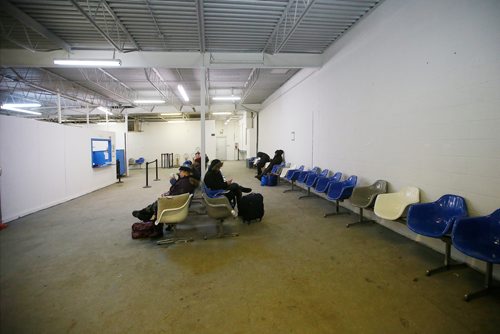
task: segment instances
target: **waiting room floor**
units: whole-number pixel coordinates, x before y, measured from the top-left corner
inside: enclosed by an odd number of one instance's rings
[[[206,240],[201,237],[208,232],[215,232],[213,221],[205,216],[189,216],[180,234],[195,237],[195,242],[164,247],[151,240],[131,240],[130,225],[137,221],[130,213],[147,205],[168,188],[168,176],[174,170],[160,170],[161,181],[150,181],[151,188],[145,189],[145,169],[132,171],[122,184],[116,184],[73,200],[10,222],[8,228],[0,232],[0,333],[427,333],[500,333],[500,296],[496,294],[466,303],[462,299],[464,293],[481,288],[484,275],[469,268],[461,269],[426,277],[425,269],[440,265],[444,256],[375,223],[344,228],[346,223],[357,219],[356,214],[323,218],[323,214],[334,206],[321,198],[297,199],[298,192],[282,193],[289,186],[261,187],[253,176],[256,171],[245,168],[243,161],[225,162],[223,172],[227,177],[264,195],[266,213],[262,222],[249,225],[230,219],[226,225],[227,230],[240,233],[240,237]]]

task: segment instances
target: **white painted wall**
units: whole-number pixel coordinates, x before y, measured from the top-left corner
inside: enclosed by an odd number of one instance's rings
[[[470,215],[489,214],[500,206],[500,1],[492,0],[471,1],[465,0],[416,1],[408,0],[387,0],[337,42],[324,56],[331,58],[321,70],[303,70],[266,101],[259,120],[259,150],[272,151],[277,145],[284,148],[287,160],[293,164],[317,165],[350,175],[358,175],[359,185],[367,185],[378,179],[390,181],[390,192],[407,185],[420,187],[422,202],[432,201],[449,192],[466,198]],[[399,232],[442,251],[444,247],[440,241],[417,237],[403,226],[383,222]],[[291,141],[289,134],[295,130],[295,141]]]
[[[215,125],[216,137],[226,137],[226,160],[237,160],[237,152],[235,149],[235,143],[241,144],[241,129],[240,122],[235,120],[231,121],[227,124],[225,124],[225,120],[216,120]]]
[[[128,132],[127,139],[127,157],[136,159],[140,157],[145,157],[146,161],[150,161],[161,158],[161,153],[169,153],[180,154],[180,164],[184,161],[184,155],[188,154],[191,160],[194,154],[201,146],[201,138],[200,121],[188,121],[184,123],[152,122],[144,122],[142,125],[142,132]],[[206,129],[206,152],[210,159],[215,158],[215,136],[211,136],[215,133],[215,121],[211,120],[205,121]]]
[[[7,222],[25,215],[77,197],[116,182],[116,172],[114,166],[102,168],[92,168],[91,157],[91,138],[111,138],[113,145],[115,141],[115,133],[38,121],[27,119],[0,115],[0,165],[2,172],[0,184],[2,217],[3,221]],[[113,151],[113,162],[115,157]]]

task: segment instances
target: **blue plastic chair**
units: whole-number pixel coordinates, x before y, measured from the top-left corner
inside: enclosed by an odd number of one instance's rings
[[[429,276],[435,273],[445,271],[457,265],[451,265],[451,238],[450,234],[456,220],[467,216],[467,209],[465,201],[463,197],[455,195],[448,194],[444,195],[435,202],[416,204],[411,205],[408,212],[407,223],[409,229],[418,234],[434,238],[440,238],[446,244],[445,253],[444,265],[434,269],[427,270],[426,275]],[[459,264],[459,266],[464,266],[464,264]]]
[[[312,173],[308,175],[305,181],[305,185],[307,186],[307,193],[308,194],[297,197],[300,199],[310,197],[312,197],[311,192],[310,192],[312,187],[314,189],[316,184],[318,180],[318,178],[327,178],[330,171],[329,169],[324,169],[321,173],[317,174],[316,173]]]
[[[145,161],[146,160],[142,157],[138,158],[140,159],[135,160],[135,164],[140,166],[141,169],[142,167],[142,165]]]
[[[295,169],[289,170],[285,176],[285,179],[291,183],[291,189],[284,190],[283,192],[294,191],[294,186],[295,182],[298,178],[300,174],[304,169],[304,165],[302,165],[297,169]]]
[[[305,183],[308,176],[312,174],[319,174],[321,171],[320,167],[316,167],[318,166],[314,167],[310,170],[300,172],[298,177],[297,178],[297,183]]]
[[[330,183],[327,193],[327,199],[330,201],[335,201],[336,205],[336,211],[331,213],[325,213],[324,217],[341,214],[339,211],[339,202],[340,202],[350,197],[357,182],[357,176],[353,175],[347,179],[343,181]]]
[[[223,196],[224,194],[229,192],[230,191],[221,189],[215,190],[213,190],[209,188],[203,183],[202,191],[210,198],[215,198]]]
[[[500,264],[500,209],[498,209],[487,216],[465,218],[461,218],[456,221],[452,230],[452,241],[456,249],[469,256],[486,262],[487,268],[485,275],[485,283],[484,288],[478,291],[465,294],[464,296],[465,302],[484,295],[499,288],[492,286],[492,280],[493,264]]]
[[[325,193],[328,189],[330,183],[336,182],[340,182],[340,181],[342,177],[342,173],[340,172],[336,172],[335,174],[330,177],[324,176],[326,177],[318,176],[318,177],[316,181],[316,184],[313,190],[318,193]]]

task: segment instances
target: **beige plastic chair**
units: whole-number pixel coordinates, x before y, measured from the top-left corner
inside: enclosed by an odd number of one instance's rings
[[[220,238],[226,236],[238,236],[238,233],[224,234],[223,223],[226,218],[233,217],[237,217],[237,213],[232,207],[227,197],[223,196],[212,198],[208,197],[204,192],[202,195],[207,211],[208,216],[217,220],[217,233],[216,237]],[[205,236],[205,240],[209,237]]]
[[[185,242],[192,241],[192,239],[178,239],[176,236],[176,228],[177,224],[181,223],[187,218],[189,211],[189,204],[193,195],[188,193],[184,194],[172,196],[160,197],[157,202],[158,206],[158,218],[155,223],[157,225],[161,223],[172,226],[173,236],[174,237],[158,241],[157,244],[167,244],[179,242]]]
[[[352,225],[365,222],[371,222],[374,220],[365,220],[363,216],[363,209],[365,209],[372,206],[375,200],[378,195],[383,194],[387,192],[387,181],[383,180],[376,180],[373,184],[369,186],[359,187],[355,187],[351,196],[349,199],[352,205],[359,208],[359,221],[351,223],[346,224],[346,227],[350,227]]]
[[[375,202],[374,211],[377,216],[384,219],[389,220],[396,220],[400,218],[403,214],[406,208],[411,204],[420,202],[419,193],[419,188],[410,186],[402,188],[399,192],[394,193],[382,194],[378,195]]]

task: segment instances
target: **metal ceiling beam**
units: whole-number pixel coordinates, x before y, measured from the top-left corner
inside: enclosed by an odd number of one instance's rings
[[[314,4],[316,0],[309,0],[309,3],[307,4],[302,12],[299,17],[295,19],[295,17],[294,16],[293,26],[288,31],[286,35],[281,41],[279,45],[275,48],[274,52],[275,54],[280,52],[292,35],[298,27],[308,12]],[[286,32],[286,28],[285,26],[284,32]]]
[[[151,85],[167,100],[171,100],[170,104],[180,111],[180,109],[183,103],[177,96],[172,89],[164,79],[156,68],[147,68],[143,70],[145,71],[146,78]],[[174,103],[173,99],[176,99],[177,104]]]
[[[138,98],[138,94],[113,76],[104,70],[100,68],[81,68],[80,71],[82,73],[86,80],[98,86],[106,91],[122,100],[126,101],[132,105],[134,105],[133,101]]]
[[[196,6],[198,18],[198,28],[199,32],[200,48],[200,52],[203,53],[205,52],[205,38],[204,9],[203,0],[196,0]]]
[[[104,7],[113,18],[117,24],[120,28],[125,34],[132,43],[134,45],[135,49],[140,51],[141,49],[136,41],[130,33],[122,23],[110,6],[106,0],[103,0],[102,3]]]
[[[12,4],[7,0],[2,0],[0,3],[0,7],[4,9],[8,13],[15,18],[25,26],[29,28],[44,37],[49,40],[56,45],[69,52],[71,51],[71,46],[59,37],[50,31],[49,30]]]
[[[84,8],[83,8],[79,5],[77,0],[70,0],[70,1],[74,6],[87,20],[106,40],[109,43],[117,50],[121,51],[125,51],[123,46],[118,45],[118,43],[114,41],[108,33],[104,31],[94,19],[93,17],[88,14],[87,13]],[[120,23],[113,18],[115,24],[119,25]],[[113,17],[111,13],[110,15]]]
[[[265,51],[269,45],[276,34],[277,34],[280,27],[282,23],[286,18],[290,9],[294,2],[294,0],[289,0],[288,4],[284,10],[280,19],[276,25],[273,31],[269,37],[267,41],[262,50],[262,52],[266,52]]]
[[[50,71],[43,69],[29,69],[23,72],[12,68],[2,68],[0,71],[0,76],[6,77],[7,81],[17,82],[33,89],[35,89],[27,92],[31,92],[35,91],[49,93],[55,95],[59,92],[64,97],[74,101],[78,101],[84,105],[97,106],[108,106],[115,102],[85,87],[70,81]],[[33,71],[37,71],[37,75],[32,75]],[[4,81],[2,80],[0,87],[4,84]],[[16,91],[19,92],[18,86],[16,86]]]
[[[243,104],[251,92],[257,81],[259,77],[260,73],[260,69],[254,68],[253,68],[248,77],[244,85],[244,89],[241,97],[240,104]]]
[[[273,55],[269,54],[236,52],[230,53],[208,53],[202,54],[198,52],[165,52],[144,51],[140,52],[117,53],[116,57],[122,61],[122,68],[199,68],[203,66],[210,68],[240,69],[263,68],[288,68],[321,67],[324,60],[322,54],[306,54],[302,53],[288,54],[284,53]],[[3,66],[20,67],[59,67],[53,64],[53,58],[68,58],[67,52],[61,51],[35,53],[19,49],[0,49],[0,55]],[[71,57],[76,59],[81,58],[110,59],[113,55],[112,51],[105,51],[73,50]]]

